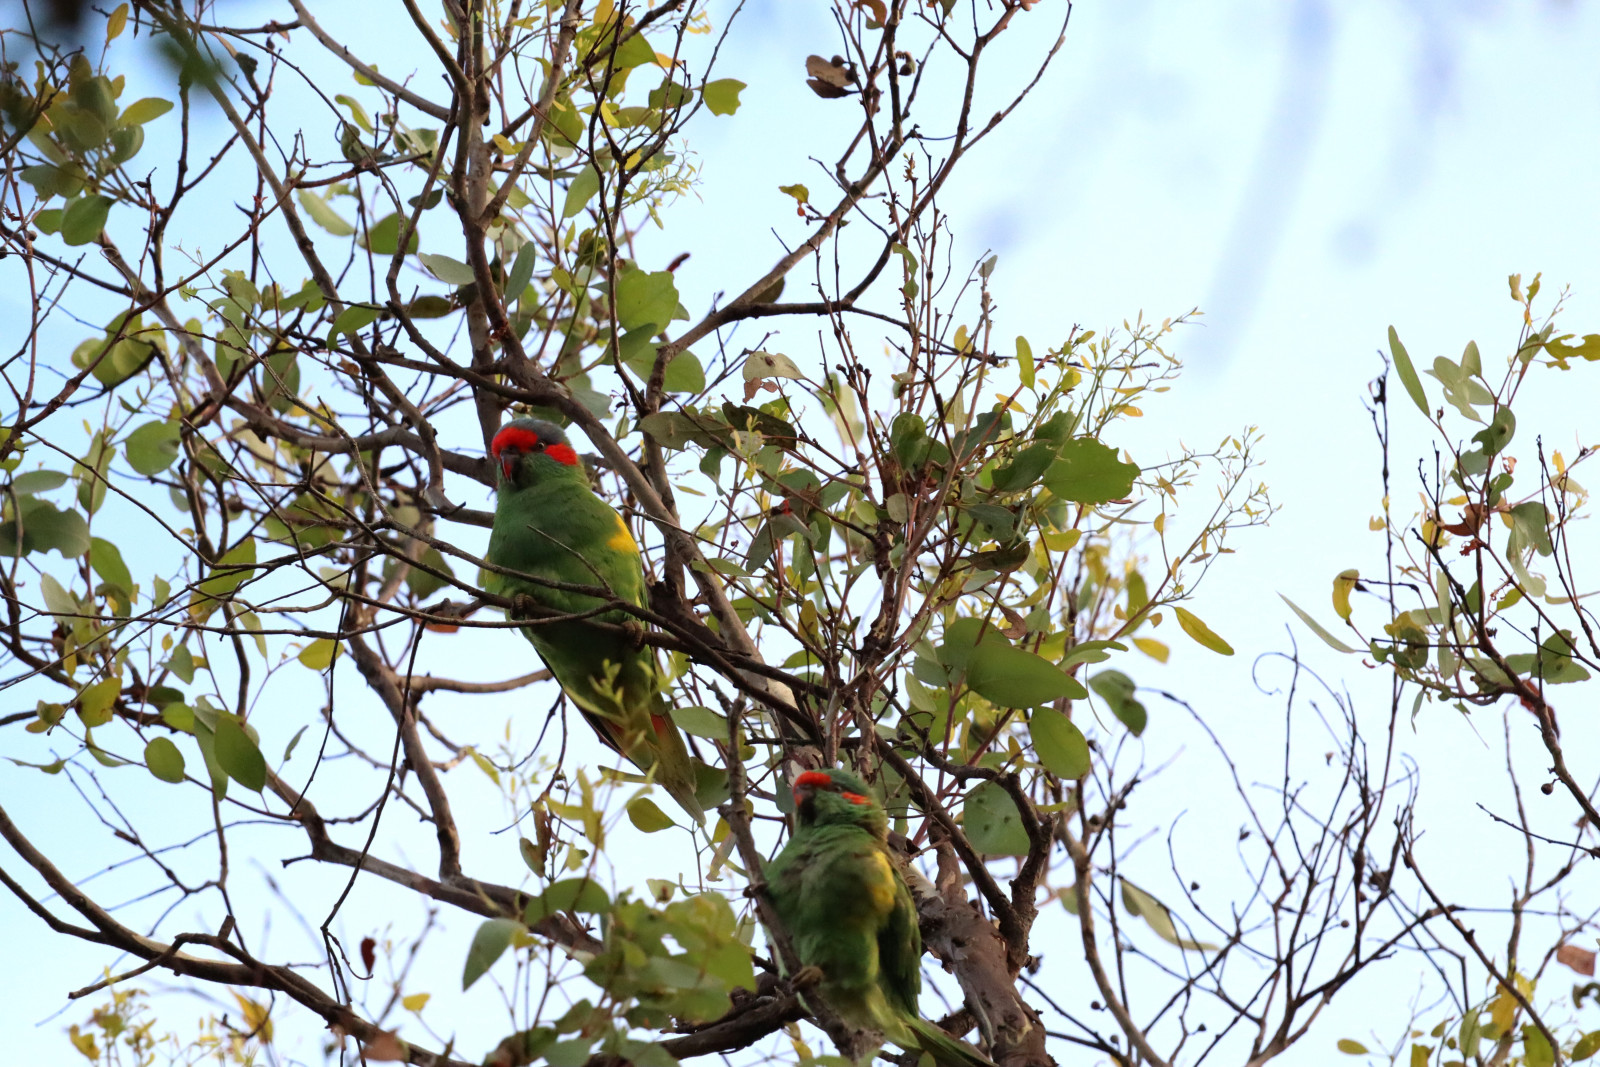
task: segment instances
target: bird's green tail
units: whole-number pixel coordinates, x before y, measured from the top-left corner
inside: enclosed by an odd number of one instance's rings
[[[993,1062],[972,1046],[951,1036],[933,1024],[919,1018],[907,1020],[910,1036],[917,1047],[932,1057],[939,1067],[997,1067]]]
[[[704,825],[704,812],[696,796],[698,776],[681,734],[671,718],[669,708],[665,701],[657,699],[650,719],[656,736],[652,749],[655,759],[653,770],[656,782],[699,824]]]

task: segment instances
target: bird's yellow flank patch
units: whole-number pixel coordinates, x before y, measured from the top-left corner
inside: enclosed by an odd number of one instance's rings
[[[893,907],[896,895],[896,886],[895,873],[888,858],[880,851],[874,849],[870,855],[870,861],[864,866],[871,871],[865,874],[866,889],[875,910],[886,913]]]
[[[637,555],[639,550],[636,542],[621,515],[613,512],[617,530],[606,543],[609,548],[619,551],[625,551]]]

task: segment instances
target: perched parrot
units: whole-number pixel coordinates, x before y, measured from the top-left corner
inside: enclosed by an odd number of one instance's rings
[[[557,425],[531,418],[518,418],[503,426],[490,446],[499,473],[497,506],[486,559],[497,566],[551,581],[610,589],[615,599],[645,605],[645,584],[638,546],[620,515],[593,492],[583,464]],[[704,813],[696,798],[696,772],[661,692],[661,678],[654,650],[613,631],[602,631],[582,619],[525,626],[522,631],[564,690],[603,741],[643,771],[654,770],[654,779],[699,823]],[[565,591],[531,580],[486,570],[484,581],[488,591],[511,599],[523,594],[542,607],[569,614],[588,613],[604,602],[596,597]],[[615,609],[590,616],[594,621],[624,625],[633,617]]]
[[[921,1018],[918,1007],[922,945],[914,900],[887,847],[887,816],[857,775],[838,770],[801,772],[794,781],[795,827],[790,840],[765,871],[768,892],[803,967],[821,970],[820,989],[827,1003],[848,1025],[877,1032],[904,1049],[925,1051],[942,1067],[995,1067],[982,1053]]]

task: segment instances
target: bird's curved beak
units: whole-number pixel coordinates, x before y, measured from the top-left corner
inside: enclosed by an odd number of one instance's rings
[[[513,481],[516,461],[516,455],[508,450],[499,456],[499,462],[503,480],[508,483]]]

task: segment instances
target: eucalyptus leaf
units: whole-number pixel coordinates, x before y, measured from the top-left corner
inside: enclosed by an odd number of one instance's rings
[[[1031,846],[1019,811],[1011,796],[997,783],[984,781],[967,794],[963,810],[963,828],[974,849],[988,855],[1026,855]]]

